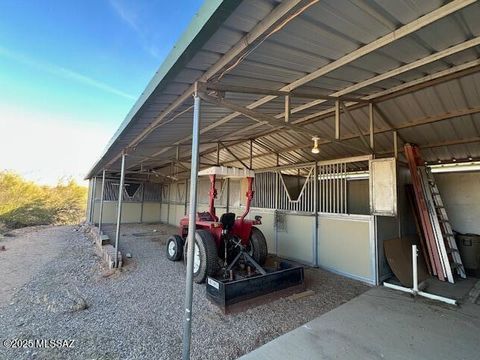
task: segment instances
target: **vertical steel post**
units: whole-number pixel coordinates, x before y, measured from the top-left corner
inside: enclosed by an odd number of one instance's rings
[[[250,140],[250,145],[249,160],[250,160],[249,165],[249,169],[252,170],[253,168],[253,140]]]
[[[226,212],[228,213],[230,209],[230,178],[227,178],[227,187],[226,192],[227,190],[226,205]]]
[[[285,123],[289,123],[290,122],[291,114],[291,100],[290,95],[285,95],[285,105],[284,109],[285,115]]]
[[[417,262],[417,247],[416,245],[412,245],[412,262],[413,282],[413,290],[414,294],[418,293],[418,281]]]
[[[277,223],[278,217],[277,219],[278,210],[280,202],[279,197],[280,175],[279,171],[275,171],[275,182],[274,203],[274,221],[275,243],[275,255],[279,256],[278,255],[278,228]],[[276,153],[276,165],[278,168],[279,164],[279,153]]]
[[[347,172],[347,163],[345,163],[344,166],[344,193],[345,191],[344,200],[344,213],[348,213],[348,191]]]
[[[123,150],[121,158],[121,171],[119,188],[118,197],[117,220],[116,228],[115,247],[115,267],[118,267],[118,260],[119,244],[120,232],[121,222],[122,208],[123,196],[123,192],[125,177],[125,153]]]
[[[193,279],[194,245],[195,241],[196,221],[197,190],[198,174],[199,149],[200,105],[200,99],[196,90],[194,94],[194,107],[193,118],[192,141],[191,169],[190,182],[190,196],[189,219],[187,245],[188,243],[187,258],[186,283],[185,310],[184,319],[183,348],[183,359],[188,360],[190,357],[191,331],[192,313]]]
[[[340,132],[340,102],[341,101],[337,100],[335,102],[335,139],[339,140],[341,135]]]
[[[144,181],[142,184],[142,193],[141,204],[140,219],[140,223],[143,223],[144,208],[145,190],[146,184]]]
[[[219,166],[220,164],[220,143],[217,143],[216,154],[216,165]]]
[[[370,102],[369,105],[369,130],[370,146],[373,151],[374,151],[375,147],[374,140],[374,110],[373,103]]]
[[[314,239],[313,250],[314,260],[313,262],[314,266],[318,266],[318,228],[319,224],[318,213],[318,188],[319,184],[318,175],[318,167],[317,162],[314,166],[314,179],[313,198],[314,196],[313,203],[314,215],[315,219],[314,234],[313,241]]]
[[[398,134],[396,130],[393,133],[394,152],[394,156],[396,160],[398,157]]]
[[[91,218],[90,221],[94,226],[95,224],[95,216],[94,218],[95,211],[95,207],[96,189],[97,177],[94,177],[93,180],[92,189],[91,206],[91,210],[90,214]]]
[[[184,208],[184,216],[188,215],[187,214],[188,204],[188,198],[189,192],[188,194],[189,179],[186,179],[185,184],[185,191]]]
[[[167,219],[166,223],[169,224],[170,224],[169,219],[170,219],[171,199],[171,189],[173,184],[172,180],[168,185],[168,194],[167,211]],[[171,175],[175,175],[173,173],[173,162],[171,165]]]
[[[99,223],[99,233],[101,234],[103,218],[103,210],[104,200],[105,182],[106,172],[104,169],[102,172],[102,182],[101,195],[100,204]]]

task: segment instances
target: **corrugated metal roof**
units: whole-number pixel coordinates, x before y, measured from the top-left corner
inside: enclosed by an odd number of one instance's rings
[[[257,29],[282,6],[296,3],[292,14],[287,14],[269,36],[265,35],[246,52],[241,53],[210,78],[210,83],[274,90],[278,90],[336,61],[342,61],[341,65],[300,86],[297,90],[323,95],[346,95],[357,98],[364,97],[374,100],[381,111],[375,117],[375,150],[380,156],[393,152],[393,136],[389,125],[383,117],[398,130],[401,146],[403,140],[417,143],[424,148],[424,159],[432,161],[480,157],[480,86],[479,63],[464,65],[480,58],[480,3],[462,6],[462,1],[445,2],[433,0],[385,1],[346,1],[322,0],[302,10],[310,1],[287,1],[259,0],[238,2],[235,9],[228,0],[202,11],[204,23],[207,12],[218,21],[207,30],[197,23],[198,34],[190,34],[189,46],[194,47],[187,60],[179,54],[174,73],[167,65],[163,65],[164,78],[156,77],[143,98],[144,104],[133,109],[129,120],[123,124],[105,153],[88,175],[93,176],[106,166],[114,170],[119,168],[118,156],[123,149],[133,145],[126,163],[130,170],[166,167],[166,173],[179,148],[180,160],[189,162],[192,113],[192,98],[186,95],[193,84],[240,44],[246,44],[250,33]],[[242,166],[232,154],[248,163],[250,152],[250,139],[257,139],[253,146],[253,167],[258,168],[276,166],[278,151],[281,164],[359,155],[355,150],[334,142],[322,142],[320,155],[310,154],[311,136],[288,129],[275,127],[203,101],[201,129],[201,163],[216,163],[216,142],[220,140],[228,144],[230,152],[223,149],[220,153],[220,161],[229,165]],[[333,101],[293,97],[291,103],[293,123],[301,124],[313,135],[326,139],[334,137]],[[342,142],[363,149],[357,126],[365,133],[369,127],[368,107],[351,103],[350,111],[357,125],[342,113],[341,126]],[[365,51],[363,56],[351,58],[353,53],[418,19],[457,5],[459,9],[371,51]],[[251,105],[266,96],[227,92],[224,99],[279,119],[283,119],[284,101],[283,97],[273,97],[259,106]],[[469,68],[459,77],[418,89],[414,87],[392,95],[381,95],[386,91],[441,74],[454,71],[458,65]],[[139,137],[182,96],[186,99],[167,115],[139,142]]]

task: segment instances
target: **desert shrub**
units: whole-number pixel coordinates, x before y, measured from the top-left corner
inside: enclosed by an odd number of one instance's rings
[[[59,182],[56,186],[41,186],[30,181],[23,179],[20,175],[10,172],[0,172],[0,222],[5,224],[9,228],[18,228],[27,226],[56,224],[57,225],[78,223],[82,221],[85,213],[86,200],[87,196],[87,189],[79,185],[73,180]]]

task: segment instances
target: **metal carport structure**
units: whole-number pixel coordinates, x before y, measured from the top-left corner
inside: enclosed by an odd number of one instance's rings
[[[427,161],[431,163],[471,162],[480,159],[480,21],[480,5],[474,0],[430,1],[278,1],[274,0],[236,1],[207,1],[206,2],[124,121],[86,178],[95,178],[105,170],[116,178],[121,173],[140,178],[154,176],[164,179],[196,178],[197,169],[217,164],[260,170],[361,156],[394,157],[403,162],[402,145],[407,142],[419,144]],[[190,210],[195,211],[195,180],[190,185]],[[312,137],[319,137],[320,154],[312,154]],[[198,137],[192,120],[196,112],[198,122]],[[348,170],[361,170],[353,161]],[[195,161],[197,150],[198,141],[198,168]]]

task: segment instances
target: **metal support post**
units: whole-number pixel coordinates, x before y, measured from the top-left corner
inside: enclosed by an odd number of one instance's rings
[[[227,190],[226,205],[226,212],[229,213],[230,207],[230,178],[227,178],[227,187],[226,192]]]
[[[253,168],[253,140],[250,140],[250,144],[249,161],[249,169],[252,170]]]
[[[369,128],[370,146],[373,151],[375,149],[374,138],[374,110],[373,103],[370,102],[369,105]]]
[[[413,283],[413,289],[414,293],[418,293],[419,290],[418,285],[418,279],[417,258],[418,254],[417,251],[417,247],[416,245],[412,245],[412,255]]]
[[[219,166],[220,164],[220,143],[217,143],[217,147],[216,152],[217,150],[216,157],[216,165]]]
[[[393,136],[394,152],[394,156],[396,160],[398,157],[398,135],[396,130],[394,131],[393,132]]]
[[[188,198],[189,192],[188,194],[189,179],[186,179],[185,182],[185,191],[184,208],[184,216],[188,215],[187,214],[188,206]]]
[[[339,140],[341,135],[340,132],[340,100],[336,100],[335,103],[335,139]]]
[[[115,267],[118,267],[118,263],[119,241],[120,235],[121,219],[122,211],[123,193],[125,177],[125,153],[123,150],[121,160],[121,171],[119,188],[118,195],[117,221],[116,227],[115,248]]]
[[[289,123],[290,122],[291,114],[291,100],[290,95],[285,95],[285,123]]]
[[[102,181],[101,196],[100,203],[99,222],[99,234],[101,235],[102,226],[103,218],[103,212],[104,200],[105,182],[106,172],[104,169],[102,172]]]
[[[194,96],[194,105],[193,120],[191,162],[190,189],[189,223],[188,227],[187,248],[186,292],[185,301],[183,344],[183,359],[186,360],[190,359],[191,330],[192,316],[193,276],[194,246],[195,242],[196,220],[197,190],[199,153],[199,149],[200,105],[200,99],[196,90]]]
[[[145,190],[146,184],[147,183],[143,182],[142,187],[142,193],[141,204],[140,219],[140,223],[143,223],[144,208]]]
[[[275,255],[279,256],[278,255],[278,233],[277,218],[279,203],[279,197],[280,173],[279,171],[275,171],[275,188],[274,197],[275,195],[274,204],[275,209],[274,212],[274,219],[275,245]],[[276,156],[276,165],[278,168],[279,164],[279,153],[277,153]]]
[[[170,182],[168,185],[168,194],[167,211],[167,219],[166,223],[169,224],[170,224],[169,219],[170,219],[171,197],[171,190],[173,183],[174,182]],[[171,173],[173,176],[173,162],[171,165]]]
[[[319,184],[318,177],[318,166],[316,163],[314,166],[314,180],[313,197],[314,195],[313,204],[315,221],[313,241],[314,241],[313,248],[313,254],[314,258],[313,260],[313,264],[316,268],[318,265],[318,220],[319,222],[318,215],[318,188]]]

